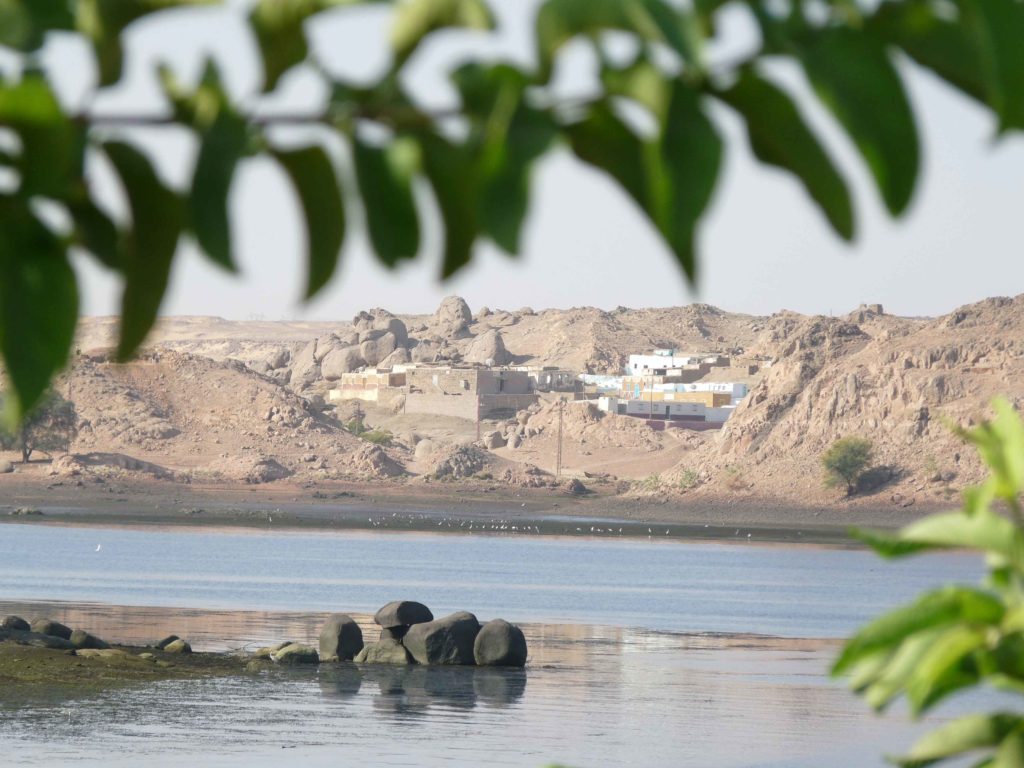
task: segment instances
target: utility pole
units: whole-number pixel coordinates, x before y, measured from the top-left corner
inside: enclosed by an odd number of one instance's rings
[[[563,427],[563,414],[565,398],[561,397],[558,404],[558,440],[556,460],[556,478],[560,477],[562,465],[562,449]]]

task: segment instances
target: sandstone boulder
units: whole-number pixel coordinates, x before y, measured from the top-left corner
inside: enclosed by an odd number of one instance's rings
[[[433,318],[434,323],[442,333],[451,336],[463,335],[472,321],[472,314],[465,300],[457,296],[449,296],[443,300]]]
[[[72,630],[68,627],[55,621],[45,618],[40,617],[33,620],[31,624],[31,631],[40,634],[48,636],[57,637],[67,640],[71,638]]]
[[[414,663],[413,659],[406,648],[398,641],[388,638],[383,638],[377,642],[365,646],[353,660],[358,663],[371,663],[405,665]]]
[[[14,467],[13,463],[5,459],[0,459],[0,474],[5,474],[10,473],[14,471]]]
[[[247,483],[254,484],[266,483],[285,478],[290,476],[294,473],[274,459],[270,458],[266,458],[258,460],[254,463],[247,473],[245,479]]]
[[[501,333],[496,330],[489,330],[475,338],[466,352],[464,358],[466,362],[497,366],[505,365],[511,362],[512,358],[505,347]]]
[[[340,379],[342,374],[353,372],[367,365],[358,347],[340,347],[333,350],[324,358],[321,364],[321,375],[331,382]]]
[[[396,339],[394,334],[390,332],[386,332],[376,339],[369,339],[361,343],[359,347],[360,353],[363,358],[369,366],[376,366],[381,361],[387,358],[396,349]]]
[[[414,453],[415,459],[422,459],[434,452],[438,447],[436,443],[429,439],[420,439],[416,444]]]
[[[271,351],[263,360],[269,370],[279,369],[286,367],[291,359],[291,352],[287,349],[282,347]]]
[[[329,616],[322,629],[319,636],[319,656],[321,661],[347,661],[353,659],[362,649],[364,644],[361,630],[358,624],[347,614],[334,614]]]
[[[437,362],[440,358],[440,346],[431,340],[420,340],[418,344],[411,349],[411,357],[413,362],[422,363],[432,363]]]
[[[495,619],[484,625],[476,636],[473,651],[476,664],[483,666],[510,666],[521,667],[525,665],[527,658],[527,646],[524,634],[519,628],[502,619]]]
[[[299,390],[307,388],[320,378],[321,372],[320,365],[316,358],[317,340],[313,339],[293,358],[291,369],[292,373],[290,381],[293,389]]]
[[[485,433],[483,436],[483,445],[489,450],[494,450],[505,446],[506,442],[500,431],[496,430]]]
[[[378,368],[392,369],[397,365],[402,365],[411,362],[411,356],[408,350],[403,347],[398,347],[390,354],[378,363]]]
[[[188,642],[180,638],[173,641],[164,647],[163,650],[167,653],[188,654],[192,652],[192,648]]]
[[[474,665],[474,642],[480,630],[480,624],[475,616],[468,612],[459,612],[443,618],[411,626],[403,640],[405,647],[416,661],[421,664]]]
[[[425,605],[414,601],[393,601],[380,608],[374,616],[374,622],[384,628],[391,628],[433,621],[433,614]]]

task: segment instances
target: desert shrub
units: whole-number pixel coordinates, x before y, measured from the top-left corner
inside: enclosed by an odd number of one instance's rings
[[[685,470],[680,475],[678,482],[678,487],[682,490],[689,490],[695,487],[699,484],[699,479],[697,474],[691,470]]]
[[[727,488],[734,490],[741,490],[747,487],[746,481],[742,469],[739,465],[730,465],[725,468],[724,481]]]
[[[363,439],[381,446],[390,446],[393,440],[393,436],[390,431],[382,429],[363,432],[359,436]]]
[[[851,436],[837,439],[820,458],[825,471],[825,486],[831,488],[845,484],[847,495],[853,495],[857,487],[857,482],[869,467],[872,458],[873,446],[870,439]]]
[[[658,490],[661,484],[660,474],[656,473],[652,473],[645,478],[636,482],[634,485],[635,489],[652,492]]]

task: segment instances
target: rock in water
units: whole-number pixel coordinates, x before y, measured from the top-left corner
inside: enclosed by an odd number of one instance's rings
[[[474,642],[481,627],[476,617],[468,612],[459,612],[430,622],[415,624],[410,628],[404,639],[404,646],[418,663],[437,665],[445,664],[456,665],[474,665]]]
[[[412,625],[432,621],[434,617],[430,610],[423,604],[413,601],[394,601],[382,607],[374,616],[375,623],[386,628]]]
[[[70,642],[77,648],[82,649],[106,649],[110,647],[106,642],[95,636],[81,629],[76,629],[71,634],[69,638]]]
[[[155,646],[156,648],[162,650],[172,643],[180,638],[176,634],[172,634],[159,641]]]
[[[289,665],[306,664],[315,664],[319,662],[319,655],[316,650],[309,646],[298,643],[291,643],[275,653],[271,654],[271,659],[281,664]]]
[[[33,620],[31,624],[31,631],[40,634],[53,637],[58,637],[67,640],[71,637],[72,631],[69,627],[49,619],[40,617]]]
[[[348,661],[353,659],[364,647],[362,632],[358,624],[348,614],[334,614],[329,616],[322,629],[319,636],[319,656],[321,661]]]
[[[372,663],[405,665],[414,663],[413,659],[406,648],[399,641],[389,638],[383,637],[380,641],[366,645],[353,660],[358,663]]]
[[[476,664],[483,666],[506,666],[521,667],[525,665],[527,657],[527,645],[523,632],[517,627],[502,619],[495,619],[484,625],[480,630],[475,639],[473,651]]]
[[[15,615],[6,615],[0,623],[0,627],[6,629],[24,631],[30,631],[30,624],[24,619]]]

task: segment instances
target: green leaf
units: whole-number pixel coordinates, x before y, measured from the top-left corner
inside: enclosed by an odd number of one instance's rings
[[[335,271],[344,239],[346,221],[343,201],[337,175],[325,150],[317,145],[293,150],[274,150],[272,154],[287,174],[301,202],[306,226],[308,255],[308,273],[305,298],[312,298],[330,279]]]
[[[1011,503],[1019,496],[1024,485],[1024,424],[1012,405],[1003,398],[993,398],[991,405],[998,415],[994,421],[983,423],[973,430],[954,429],[962,437],[975,445],[983,461],[991,469],[992,476],[986,485],[990,486],[993,494]]]
[[[981,715],[969,715],[956,719],[925,735],[916,742],[907,755],[899,759],[898,763],[903,766],[918,768],[923,768],[941,760],[974,750],[996,746],[1012,731],[1017,728],[1024,722],[1019,715],[1004,713]]]
[[[108,86],[118,81],[121,77],[123,62],[122,33],[131,23],[145,16],[165,9],[188,5],[213,4],[220,0],[76,0],[76,28],[92,41],[97,59],[101,86]]]
[[[990,764],[990,768],[1021,768],[1024,764],[1024,730],[1018,728],[1004,738],[995,755],[993,760]]]
[[[485,0],[409,0],[399,5],[395,12],[391,36],[391,42],[395,57],[395,68],[400,67],[415,51],[425,37],[435,30],[452,27],[482,30],[494,29],[494,19]]]
[[[73,29],[74,19],[68,0],[0,0],[0,45],[24,52],[35,51],[43,44],[46,33],[51,30],[66,30]]]
[[[876,12],[866,20],[866,28],[885,42],[899,47],[921,65],[928,68],[966,94],[982,102],[987,102],[988,90],[978,45],[963,24],[943,18],[935,13],[935,4],[927,0],[886,0],[879,5]]]
[[[657,142],[643,142],[606,107],[595,108],[585,120],[565,129],[574,151],[582,160],[603,169],[615,178],[642,208],[664,237],[691,282],[696,280],[695,228],[712,195],[721,159],[721,141],[713,125],[704,113],[697,94],[676,82],[669,101],[662,134]]]
[[[867,686],[864,692],[865,700],[874,709],[881,710],[895,698],[904,687],[922,658],[939,642],[943,631],[931,628],[911,635],[900,642],[878,677]]]
[[[958,0],[965,26],[972,32],[981,54],[982,69],[988,88],[988,101],[999,117],[1001,132],[1011,128],[1024,129],[1024,44],[1024,6],[1017,0]]]
[[[906,542],[923,544],[935,547],[969,547],[1000,556],[1019,570],[1024,568],[1024,534],[1009,521],[990,511],[980,511],[970,516],[959,511],[928,516],[903,528],[899,535]]]
[[[885,558],[895,558],[937,548],[931,545],[918,542],[908,542],[901,538],[898,532],[892,532],[851,527],[848,531],[850,536],[870,546],[876,553]]]
[[[508,253],[515,254],[519,249],[519,236],[528,206],[530,176],[533,163],[547,151],[557,134],[556,126],[548,114],[528,105],[523,97],[528,81],[524,74],[508,65],[487,66],[474,63],[459,68],[452,77],[461,94],[465,111],[474,118],[473,141],[480,145],[479,171],[480,175],[479,214],[482,231]]]
[[[64,115],[46,79],[38,74],[26,74],[20,82],[14,85],[0,84],[0,125],[14,130],[21,140],[22,150],[16,166],[21,176],[20,194],[27,197],[34,195],[61,198],[71,195],[80,183],[84,154],[84,134]]]
[[[948,628],[927,650],[916,662],[906,687],[912,713],[919,714],[950,692],[977,679],[973,676],[958,674],[959,666],[965,657],[983,647],[986,639],[985,632],[977,627],[959,625]]]
[[[893,648],[907,638],[920,631],[959,621],[990,625],[996,624],[1003,618],[1004,606],[997,598],[985,591],[969,587],[947,586],[921,595],[915,602],[884,614],[860,629],[858,633],[847,643],[832,669],[833,676],[845,674],[854,662],[881,649]]]
[[[419,249],[420,235],[418,216],[411,185],[415,162],[408,158],[410,151],[405,141],[401,140],[384,148],[368,145],[357,136],[353,140],[353,156],[359,190],[365,209],[370,239],[380,261],[390,268],[395,267],[400,260],[414,258]]]
[[[52,378],[66,363],[77,319],[78,294],[75,276],[66,258],[65,246],[34,217],[25,203],[8,198],[0,197],[0,299],[0,351],[6,364],[6,373],[14,390],[13,407],[6,415],[17,421],[38,402]]]
[[[120,234],[112,220],[87,196],[83,196],[68,203],[68,209],[74,223],[74,234],[75,240],[94,255],[104,265],[119,272],[124,270],[124,260],[120,245]]]
[[[622,31],[632,33],[644,41],[664,44],[677,53],[685,61],[697,69],[701,68],[701,39],[694,22],[687,13],[678,11],[663,0],[565,0],[547,0],[537,13],[536,32],[541,79],[547,80],[551,75],[555,55],[562,46],[575,37],[582,35],[592,36],[605,31]]]
[[[752,149],[759,160],[786,170],[795,175],[822,209],[833,228],[844,239],[851,240],[854,233],[853,211],[847,186],[824,149],[804,122],[792,100],[780,89],[749,70],[745,70],[735,85],[717,94],[727,103],[739,112],[745,120]]]
[[[869,35],[851,28],[827,28],[815,34],[810,44],[803,48],[801,57],[808,76],[822,100],[828,105],[853,139],[872,172],[890,212],[895,215],[902,213],[912,197],[919,170],[920,150],[914,116],[901,81],[883,45]]]
[[[420,138],[425,173],[433,188],[444,226],[444,244],[442,268],[442,278],[446,280],[470,261],[473,246],[480,229],[477,204],[479,183],[472,148],[461,144],[455,144],[436,134],[424,134]]]
[[[182,200],[161,182],[147,157],[131,145],[119,142],[108,142],[102,145],[125,189],[132,217],[132,226],[127,236],[124,251],[125,286],[121,310],[122,320],[118,356],[120,360],[129,360],[143,341],[154,323],[168,283],[169,275],[184,217]]]
[[[238,164],[247,149],[248,131],[245,121],[232,112],[223,109],[203,137],[196,164],[189,201],[190,222],[199,244],[214,262],[231,272],[237,271],[232,255],[228,209],[228,201],[232,177]]]

